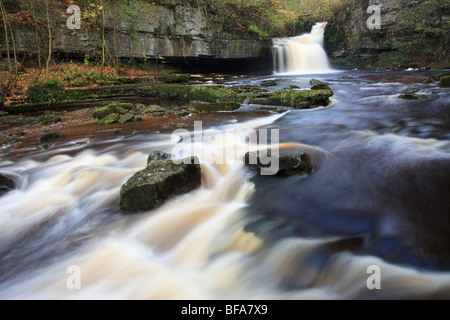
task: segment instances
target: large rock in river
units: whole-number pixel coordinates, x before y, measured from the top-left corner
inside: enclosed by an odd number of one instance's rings
[[[201,185],[201,171],[198,159],[195,157],[191,157],[175,162],[165,157],[154,157],[149,163],[145,169],[138,172],[127,181],[121,188],[119,202],[121,210],[125,212],[140,212],[150,210],[154,208],[173,196],[191,191]]]
[[[286,150],[281,150],[276,154],[271,154],[270,149],[257,152],[249,152],[244,155],[244,162],[245,166],[252,168],[260,169],[262,175],[269,175],[288,176],[300,174],[310,174],[313,169],[312,161],[310,155],[306,153],[296,153],[286,152]]]
[[[0,196],[7,192],[12,191],[10,190],[15,189],[16,185],[14,180],[6,175],[0,174]]]

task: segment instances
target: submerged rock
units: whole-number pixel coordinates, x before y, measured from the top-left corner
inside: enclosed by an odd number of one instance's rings
[[[39,137],[39,141],[42,143],[43,142],[47,142],[55,140],[59,138],[60,136],[61,135],[57,132],[43,132],[45,133],[41,133]]]
[[[275,168],[276,175],[283,176],[290,176],[300,174],[310,174],[313,169],[312,161],[310,155],[306,153],[286,153],[282,150],[280,150],[279,155],[274,155],[272,156],[270,151],[265,150],[260,152],[249,152],[244,155],[244,162],[245,166],[256,169],[271,168]]]
[[[154,208],[173,196],[192,191],[201,185],[201,170],[197,157],[192,157],[180,160],[181,164],[178,164],[171,160],[159,160],[164,157],[164,152],[159,155],[155,153],[149,157],[149,163],[145,169],[138,172],[127,181],[121,188],[119,201],[120,209],[126,213],[147,211]]]
[[[16,185],[15,181],[11,178],[7,176],[0,173],[0,196],[7,192],[11,191],[11,190],[15,189]]]

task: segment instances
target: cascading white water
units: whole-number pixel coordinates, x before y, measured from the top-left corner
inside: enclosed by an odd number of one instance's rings
[[[327,55],[323,47],[323,41],[324,33],[327,22],[322,22],[314,25],[310,33],[294,37],[284,38],[276,38],[272,40],[274,45],[273,49],[274,71],[277,73],[293,73],[298,74],[315,73],[328,72],[331,70],[329,64]]]

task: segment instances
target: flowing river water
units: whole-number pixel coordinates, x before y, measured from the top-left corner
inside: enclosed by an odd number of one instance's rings
[[[249,119],[243,116],[250,111],[264,110],[262,106],[246,105],[203,130],[204,136],[215,136],[207,141],[191,141],[208,150],[218,150],[236,156],[222,165],[202,158],[202,187],[172,199],[157,209],[137,215],[122,215],[118,207],[119,188],[131,175],[145,167],[148,154],[155,150],[171,152],[178,142],[170,134],[154,133],[125,138],[101,139],[86,145],[72,141],[46,152],[47,158],[34,158],[30,155],[14,161],[2,161],[0,171],[15,176],[19,188],[0,197],[0,299],[363,299],[450,298],[450,131],[449,92],[435,83],[421,84],[426,76],[402,72],[395,81],[388,72],[343,71],[336,73],[303,76],[287,75],[257,76],[228,81],[227,85],[256,85],[273,78],[278,84],[273,90],[294,85],[308,89],[311,77],[327,82],[334,92],[330,106],[268,115],[266,111]],[[240,159],[248,146],[244,137],[237,134],[224,142],[221,134],[228,129],[254,130],[260,128],[279,131],[281,148],[294,147],[312,154],[315,169],[311,175],[282,178],[258,175],[244,167]],[[399,92],[413,88],[429,96],[422,100],[398,99]],[[379,288],[368,288],[374,265],[380,273]],[[70,287],[71,270],[80,270],[80,287]]]

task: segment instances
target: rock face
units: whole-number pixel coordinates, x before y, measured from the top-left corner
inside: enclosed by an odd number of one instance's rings
[[[448,9],[439,9],[432,4],[423,6],[424,2],[420,1],[390,0],[357,0],[353,7],[348,7],[338,12],[334,18],[329,23],[325,32],[325,44],[330,57],[337,58],[345,58],[350,61],[367,65],[378,61],[402,64],[406,61],[405,53],[411,54],[412,49],[418,56],[426,54],[428,59],[445,61],[448,54],[448,40],[444,26],[448,24],[449,14]],[[411,42],[423,31],[423,27],[428,25],[432,35],[423,39],[433,41],[415,45]],[[379,28],[372,27],[375,20],[371,19],[375,11],[369,10],[370,6],[377,6],[380,10],[380,24]],[[400,47],[409,47],[409,51],[399,52],[394,61],[392,56]],[[439,30],[443,31],[441,36],[433,33]]]
[[[199,7],[197,2],[175,1],[171,4],[158,4],[158,2],[135,1],[127,5],[125,1],[109,0],[104,0],[106,20],[106,27],[105,34],[107,51],[121,58],[126,58],[130,57],[151,59],[155,61],[171,61],[188,65],[193,62],[219,60],[267,60],[271,65],[270,52],[270,41],[264,41],[227,33],[223,31],[223,26],[210,20],[207,14],[203,9]],[[66,28],[55,28],[53,48],[55,52],[61,52],[65,54],[78,54],[83,53],[90,54],[101,51],[102,40],[100,32],[82,29],[73,34]],[[14,31],[19,51],[35,50],[34,40],[30,36],[33,30],[32,26],[27,29],[18,29]],[[61,19],[61,25],[66,24]]]
[[[4,194],[5,193],[10,191],[16,187],[15,181],[11,178],[5,175],[1,174],[0,175],[0,196]]]
[[[193,190],[201,185],[201,170],[196,157],[192,157],[181,160],[182,164],[176,164],[163,153],[156,153],[149,156],[149,163],[145,169],[138,172],[127,181],[122,187],[120,193],[119,205],[121,210],[126,213],[140,212],[150,210],[154,208],[173,196],[188,192]]]

